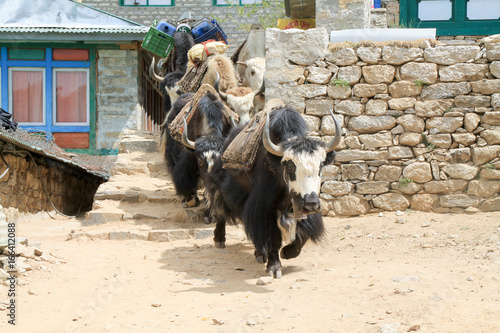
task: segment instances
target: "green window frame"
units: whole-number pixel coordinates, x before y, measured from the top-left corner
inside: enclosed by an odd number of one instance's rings
[[[175,6],[175,0],[170,0],[170,4],[156,4],[155,2],[160,1],[158,0],[119,0],[119,5],[125,7],[171,7]],[[135,2],[139,3],[137,5],[133,4]]]
[[[239,6],[258,5],[262,5],[263,0],[213,0],[213,6]]]
[[[442,21],[421,21],[419,18],[418,8],[419,4],[422,0],[400,0],[400,25],[410,28],[436,28],[436,35],[441,36],[468,35],[490,35],[500,33],[500,19],[482,20],[469,20],[467,17],[467,4],[470,0],[457,0],[451,1],[452,5],[452,14],[450,20]]]

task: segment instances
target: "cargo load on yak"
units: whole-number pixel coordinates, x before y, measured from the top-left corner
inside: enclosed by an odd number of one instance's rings
[[[169,130],[172,137],[178,142],[182,142],[182,133],[184,125],[184,120],[185,118],[188,125],[193,116],[196,109],[202,97],[209,93],[210,93],[216,96],[219,96],[217,92],[211,85],[207,84],[203,84],[193,96],[191,100],[186,103],[186,104],[169,126]],[[228,123],[235,122],[239,122],[239,115],[232,111],[228,106],[224,104],[223,114],[226,119]]]
[[[256,158],[257,151],[262,140],[263,131],[267,116],[272,110],[283,108],[287,105],[282,100],[278,99],[271,99],[266,104],[263,110],[254,116],[246,126],[235,138],[229,145],[224,152],[221,158],[223,163],[223,168],[245,169],[248,171],[252,169]]]
[[[207,71],[209,62],[215,55],[224,54],[226,50],[229,46],[222,42],[210,40],[201,44],[196,44],[188,51],[189,65],[185,74],[178,83],[180,90],[184,92],[196,92],[201,85],[203,79]]]

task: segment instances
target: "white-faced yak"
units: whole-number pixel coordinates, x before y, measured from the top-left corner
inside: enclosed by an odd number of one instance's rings
[[[221,248],[225,246],[225,227],[226,221],[233,223],[242,222],[247,236],[254,243],[256,259],[262,263],[267,262],[267,272],[276,277],[282,276],[282,268],[279,256],[280,248],[282,258],[287,259],[298,257],[305,242],[310,239],[315,242],[321,239],[324,233],[324,226],[320,210],[319,194],[321,183],[320,173],[323,166],[333,161],[335,153],[333,149],[340,142],[341,128],[334,117],[335,135],[331,142],[325,143],[319,139],[306,136],[306,122],[298,112],[288,107],[271,110],[264,128],[263,139],[259,146],[255,163],[251,170],[224,168],[220,158],[216,159],[206,178],[205,184],[216,220],[214,235],[215,246]],[[219,155],[223,153],[242,128],[238,127],[230,132]],[[283,240],[287,245],[281,249]]]

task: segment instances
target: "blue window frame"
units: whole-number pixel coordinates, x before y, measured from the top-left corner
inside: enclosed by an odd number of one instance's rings
[[[89,105],[93,104],[89,93],[90,87],[87,85],[87,122],[80,124],[70,123],[65,125],[63,122],[56,122],[54,112],[55,108],[54,75],[60,71],[71,70],[87,72],[87,82],[90,82],[94,70],[91,65],[93,56],[87,61],[54,61],[52,58],[52,48],[49,47],[45,48],[45,58],[42,60],[13,60],[9,59],[8,47],[3,45],[0,49],[0,106],[9,112],[12,112],[11,88],[9,83],[12,78],[12,72],[24,70],[39,72],[43,72],[43,121],[39,121],[32,123],[20,124],[20,127],[27,131],[36,132],[45,132],[49,137],[54,133],[69,133],[73,132],[86,133],[90,133],[94,132],[93,125],[91,121],[90,109]],[[89,53],[92,54],[93,49],[89,49]]]

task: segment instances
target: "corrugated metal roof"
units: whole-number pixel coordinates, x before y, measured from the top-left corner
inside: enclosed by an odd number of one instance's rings
[[[0,126],[0,142],[5,142],[24,150],[41,155],[62,163],[74,169],[91,174],[100,178],[104,181],[108,180],[110,176],[112,166],[117,156],[95,156],[80,154],[68,153],[59,147],[52,141],[46,140],[44,135],[37,135],[26,131],[19,128],[15,131],[6,130]]]
[[[41,34],[41,40],[57,40],[57,35],[62,39],[82,38],[82,34],[86,36],[85,40],[97,40],[101,41],[108,40],[126,40],[129,34],[129,40],[138,40],[143,38],[149,28],[140,24],[119,17],[80,3],[73,0],[0,0],[0,34],[0,40],[6,41],[22,39],[28,41],[37,39],[37,34]]]
[[[129,27],[76,27],[72,28],[62,27],[8,27],[0,26],[0,32],[9,33],[82,33],[86,34],[91,33],[146,33],[150,28],[145,26]]]

